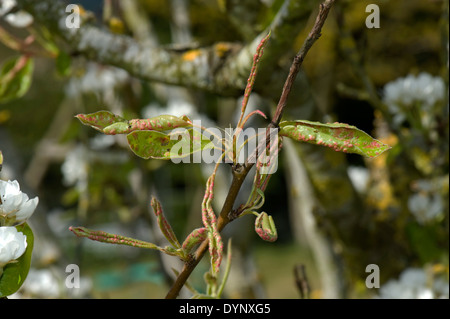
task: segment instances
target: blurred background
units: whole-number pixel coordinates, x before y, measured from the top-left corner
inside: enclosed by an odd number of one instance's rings
[[[232,270],[223,296],[228,298],[448,298],[449,230],[448,0],[352,1],[348,0],[335,3],[318,40],[307,56],[283,118],[346,123],[356,126],[393,148],[375,159],[340,153],[318,146],[284,141],[276,173],[271,178],[262,209],[273,216],[280,236],[275,243],[264,242],[254,233],[254,217],[246,216],[231,223],[223,232],[224,239],[233,238]],[[0,17],[0,61],[3,77],[10,62],[24,55],[31,56],[35,64],[22,74],[20,94],[0,99],[0,146],[4,159],[0,179],[18,180],[23,191],[31,197],[39,196],[39,206],[29,222],[35,234],[32,268],[24,285],[15,298],[164,298],[174,278],[171,268],[181,269],[181,263],[174,257],[162,256],[157,252],[100,243],[77,237],[68,230],[69,226],[83,226],[165,245],[150,208],[151,196],[157,196],[180,241],[201,223],[201,205],[206,181],[213,167],[202,164],[175,164],[169,161],[145,160],[134,155],[128,147],[125,136],[107,136],[81,124],[74,115],[106,110],[127,118],[147,118],[162,114],[185,115],[201,120],[204,126],[225,128],[235,125],[238,119],[246,75],[240,93],[170,85],[141,78],[129,70],[102,61],[101,54],[91,56],[75,50],[53,31],[53,24],[32,16],[21,21],[17,10]],[[313,24],[320,1],[270,0],[169,0],[77,1],[83,7],[82,16],[87,23],[114,36],[131,38],[144,46],[157,47],[179,54],[217,47],[220,43],[229,48],[220,57],[225,61],[279,21],[257,78],[249,109],[259,109],[269,115],[274,111],[289,65]],[[231,180],[231,169],[224,163],[217,176],[214,207],[219,212]],[[78,264],[82,280],[80,289],[67,289],[64,284],[67,264]],[[203,275],[210,268],[205,257],[188,281],[198,290],[205,291]],[[380,288],[368,288],[366,267],[371,264],[379,265]],[[368,28],[366,6],[373,3],[379,6],[379,28]],[[251,189],[251,173],[236,202],[236,206],[245,202]],[[267,126],[267,120],[255,118],[250,124],[254,128]],[[215,62],[212,55],[211,68],[224,66]],[[189,297],[189,291],[183,291],[181,297]]]

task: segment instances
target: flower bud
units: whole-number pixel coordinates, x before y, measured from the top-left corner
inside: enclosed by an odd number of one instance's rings
[[[261,212],[255,221],[255,230],[258,235],[264,240],[266,241],[273,242],[277,240],[277,232],[272,216],[271,216],[264,212]]]

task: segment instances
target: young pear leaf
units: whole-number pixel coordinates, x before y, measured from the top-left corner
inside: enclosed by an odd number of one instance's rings
[[[185,129],[175,130],[168,134],[150,130],[142,131],[134,131],[127,135],[128,143],[131,149],[136,155],[145,159],[153,158],[154,159],[181,159],[193,153],[214,147],[213,143],[198,131],[191,128],[192,129]]]
[[[164,214],[160,203],[157,199],[153,197],[151,201],[151,205],[153,209],[154,213],[157,218],[158,225],[161,230],[163,234],[172,246],[176,249],[182,248],[172,228],[166,218]]]
[[[302,120],[297,121],[284,121],[279,124],[280,128],[279,135],[288,137],[297,141],[301,141],[313,144],[326,146],[332,148],[336,151],[359,154],[368,157],[376,157],[391,147],[373,138],[366,133],[351,125],[340,123],[329,123],[325,124],[317,122]]]
[[[189,254],[195,247],[196,246],[202,242],[207,238],[207,229],[204,227],[200,228],[198,228],[192,231],[186,238],[182,245],[182,248],[185,253],[185,254]]]
[[[126,133],[138,130],[146,130],[163,131],[172,130],[176,128],[183,127],[187,127],[192,125],[191,120],[186,116],[177,117],[172,115],[161,115],[148,119],[133,119],[129,121],[130,127],[130,131]]]
[[[101,242],[114,244],[121,245],[126,245],[136,247],[154,249],[158,249],[157,245],[143,241],[132,238],[114,234],[108,233],[103,231],[93,230],[83,227],[74,227],[72,226],[68,228],[78,237],[86,237],[92,240]]]
[[[166,131],[181,127],[187,127],[192,125],[191,120],[186,116],[178,117],[171,115],[162,115],[148,119],[137,119],[127,120],[108,111],[100,111],[89,114],[78,114],[76,117],[84,124],[92,127],[108,135],[127,134],[136,131],[148,130],[157,131]]]
[[[265,212],[261,212],[255,221],[255,230],[256,232],[260,237],[261,238],[266,241],[272,242],[276,241],[278,237],[276,227],[272,217]]]
[[[75,116],[85,125],[89,126],[102,132],[107,127],[115,123],[126,122],[126,120],[119,116],[112,113],[108,111],[99,111],[94,113],[86,114],[79,114]]]
[[[221,236],[217,226],[217,220],[216,216],[212,207],[212,201],[214,194],[214,187],[215,171],[208,179],[206,186],[205,194],[202,203],[202,220],[204,225],[207,230],[207,236],[209,240],[209,249],[211,264],[211,268],[213,276],[218,274],[223,255],[223,244]]]

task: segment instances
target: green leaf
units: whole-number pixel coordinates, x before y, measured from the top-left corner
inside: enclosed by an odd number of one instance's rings
[[[98,112],[87,114],[79,114],[75,116],[85,125],[90,126],[93,128],[103,132],[104,129],[112,124],[119,122],[125,122],[126,120],[119,116],[112,113],[108,111],[98,111]]]
[[[133,119],[129,121],[130,128],[128,132],[123,133],[129,133],[133,131],[141,130],[145,130],[164,131],[171,130],[182,127],[187,127],[192,125],[191,120],[186,116],[177,117],[172,115],[161,115],[148,119]]]
[[[174,131],[168,134],[150,130],[142,131],[135,131],[127,135],[128,143],[131,149],[136,155],[145,159],[153,158],[154,159],[181,159],[198,151],[214,148],[213,144],[209,139],[205,137],[198,131],[191,128]]]
[[[303,120],[299,121],[285,121],[280,123],[280,130],[279,135],[288,137],[297,141],[301,141],[313,144],[320,145],[332,148],[336,151],[359,154],[368,157],[376,157],[391,147],[373,138],[366,133],[351,125],[340,123],[330,123],[324,124],[319,122],[315,122]]]
[[[159,249],[159,247],[152,243],[147,242],[132,238],[120,235],[108,233],[103,231],[89,229],[84,227],[74,227],[72,226],[68,229],[73,232],[76,236],[81,237],[85,237],[95,241],[119,245],[124,245],[141,248],[154,249]]]
[[[56,65],[56,69],[59,75],[64,76],[64,77],[70,75],[71,71],[71,66],[72,60],[70,55],[63,51],[59,51],[58,55],[55,62]]]
[[[0,277],[0,297],[8,296],[16,292],[22,285],[26,278],[28,274],[31,263],[31,259],[34,242],[34,238],[33,233],[31,229],[26,222],[16,227],[16,229],[26,235],[27,247],[23,255],[15,262],[7,264],[3,269],[3,273]]]
[[[443,249],[439,249],[439,245],[436,234],[439,233],[438,229],[432,225],[420,225],[416,223],[411,223],[406,224],[406,234],[409,240],[410,245],[412,249],[420,259],[422,263],[426,264],[438,259],[443,253]]]
[[[78,114],[76,117],[84,124],[92,127],[108,135],[127,134],[136,131],[150,130],[159,132],[171,130],[177,128],[191,126],[192,124],[189,118],[186,116],[177,117],[172,115],[162,115],[148,119],[137,119],[127,120],[108,111],[99,111],[99,112],[88,114]]]
[[[73,232],[76,236],[81,237],[85,237],[91,240],[106,243],[118,245],[125,245],[140,248],[151,249],[158,250],[162,252],[172,256],[176,256],[183,259],[184,255],[182,249],[178,250],[172,247],[160,247],[152,243],[120,235],[108,233],[103,231],[89,229],[84,227],[74,227],[72,226],[68,229]]]
[[[186,238],[182,245],[182,249],[185,253],[186,254],[190,254],[195,247],[202,242],[207,238],[207,229],[204,227],[200,228],[197,228],[192,231]]]
[[[22,97],[28,90],[31,84],[34,65],[34,60],[27,56],[21,56],[19,57],[15,57],[7,61],[2,67],[0,74],[0,103],[4,103]]]

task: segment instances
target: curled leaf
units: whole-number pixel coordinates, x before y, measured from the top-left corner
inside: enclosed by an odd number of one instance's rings
[[[138,130],[150,130],[163,131],[170,130],[181,127],[187,127],[193,125],[187,116],[178,117],[171,115],[161,115],[156,117],[148,119],[134,119],[129,121],[130,127],[130,132]]]
[[[177,249],[181,248],[181,246],[172,228],[165,217],[160,203],[157,199],[153,197],[151,201],[151,205],[156,216],[159,227],[161,230],[163,234],[172,246]]]
[[[187,254],[191,253],[192,250],[199,244],[204,241],[207,237],[207,229],[204,227],[200,228],[198,228],[192,231],[186,238],[182,245],[182,250]]]
[[[159,132],[171,130],[181,127],[187,127],[192,125],[191,120],[186,116],[178,117],[171,115],[162,115],[148,119],[137,119],[127,120],[108,111],[100,111],[95,113],[85,114],[78,114],[76,117],[84,124],[92,127],[108,135],[127,134],[136,131],[150,130]]]
[[[131,149],[136,155],[145,159],[173,159],[182,159],[196,152],[214,147],[213,143],[198,131],[191,128],[192,129],[182,129],[174,131],[169,134],[150,130],[144,131],[135,131],[127,135],[128,143]]]
[[[130,129],[130,124],[129,126],[128,122],[117,122],[105,127],[102,131],[103,133],[107,135],[112,135],[128,133]]]
[[[85,125],[89,126],[102,132],[107,127],[115,123],[126,122],[126,120],[119,116],[112,113],[108,111],[98,111],[98,112],[87,114],[79,114],[75,116]]]
[[[183,255],[181,250],[178,250],[171,247],[166,247],[162,248],[152,243],[147,242],[132,238],[100,231],[88,229],[84,227],[74,227],[72,226],[68,229],[73,232],[76,236],[81,237],[85,237],[92,240],[101,242],[119,245],[124,245],[141,248],[152,249],[158,250],[162,252],[172,256],[176,256],[183,259],[184,255]]]
[[[277,231],[272,216],[271,216],[264,212],[261,212],[255,221],[255,230],[258,235],[264,240],[266,241],[273,242],[277,240]]]
[[[214,184],[215,173],[213,173],[208,179],[206,186],[205,195],[202,204],[202,219],[206,229],[207,229],[207,236],[209,240],[209,250],[211,262],[212,272],[213,276],[218,274],[220,266],[223,256],[223,244],[222,239],[217,227],[217,219],[212,207],[212,204]]]
[[[256,51],[253,57],[253,61],[251,69],[250,74],[247,80],[247,84],[244,93],[244,97],[242,102],[241,113],[237,126],[238,127],[242,128],[247,120],[248,120],[249,116],[243,121],[245,112],[255,81],[258,69],[259,63],[263,55],[264,48],[267,43],[271,33],[270,31],[260,42],[257,47]]]
[[[119,235],[115,234],[108,233],[103,231],[92,230],[84,227],[74,227],[72,226],[68,229],[73,232],[76,236],[81,237],[85,237],[90,239],[96,241],[107,243],[122,245],[126,245],[136,247],[154,249],[158,249],[157,245],[143,241],[132,238]]]
[[[391,147],[373,138],[366,133],[351,125],[339,123],[330,123],[324,124],[319,122],[315,122],[303,120],[299,121],[285,121],[280,123],[280,136],[285,136],[295,140],[328,147],[332,148],[336,151],[359,154],[368,157],[376,157]]]

